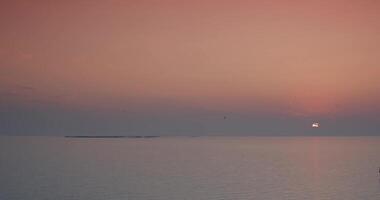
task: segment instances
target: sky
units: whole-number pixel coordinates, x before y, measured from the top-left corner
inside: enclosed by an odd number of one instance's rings
[[[322,1],[288,0],[246,1],[202,0],[182,1],[174,0],[44,1],[3,0],[0,4],[0,134],[13,135],[274,135],[380,135],[380,12],[380,2],[375,0],[340,0]],[[321,128],[311,129],[312,122],[320,122]]]

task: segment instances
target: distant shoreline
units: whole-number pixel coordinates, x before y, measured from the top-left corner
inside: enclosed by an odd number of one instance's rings
[[[63,137],[70,138],[155,138],[160,136],[65,136]]]

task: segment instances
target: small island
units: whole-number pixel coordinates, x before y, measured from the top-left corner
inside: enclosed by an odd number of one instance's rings
[[[155,138],[160,136],[149,136],[151,135],[145,136],[97,136],[81,135],[74,135],[72,136],[64,136],[67,138]]]

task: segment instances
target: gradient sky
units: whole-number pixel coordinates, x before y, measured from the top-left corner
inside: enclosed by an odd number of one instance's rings
[[[0,133],[30,135],[62,134],[191,135],[219,134],[236,135],[308,135],[312,134],[333,135],[380,135],[380,2],[375,0],[285,1],[227,1],[199,0],[185,1],[165,0],[53,1],[28,1],[10,0],[0,2]],[[321,128],[317,130],[310,129],[312,121],[321,121]]]

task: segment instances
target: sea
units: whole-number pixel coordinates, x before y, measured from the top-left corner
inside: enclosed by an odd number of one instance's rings
[[[240,200],[352,200],[380,200],[380,137],[263,137],[247,136],[235,137],[219,136],[185,137],[131,138],[72,138],[35,136],[31,137],[17,136],[0,136],[0,200]]]

